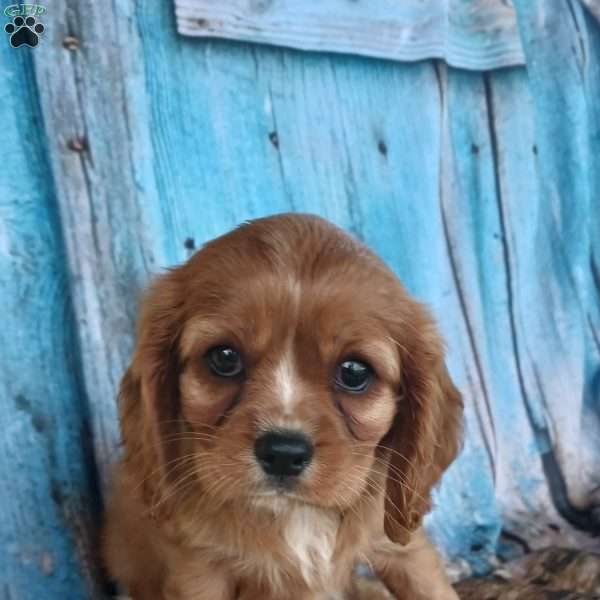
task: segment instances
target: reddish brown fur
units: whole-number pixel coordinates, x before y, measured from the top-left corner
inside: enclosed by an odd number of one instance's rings
[[[120,407],[125,456],[119,469],[107,519],[105,553],[111,574],[129,589],[135,600],[234,600],[307,600],[350,591],[352,566],[359,560],[370,562],[397,598],[436,600],[455,598],[435,553],[422,534],[421,519],[430,507],[430,491],[458,451],[462,402],[444,367],[442,344],[427,312],[409,297],[392,273],[366,248],[319,217],[284,215],[251,222],[208,244],[187,263],[159,279],[150,290],[143,305],[135,355],[121,386]],[[259,433],[284,425],[302,429],[315,445],[315,458],[291,496],[276,496],[265,482],[251,450]],[[359,396],[342,392],[333,385],[335,366],[349,357],[368,361],[377,375],[367,391]],[[243,353],[246,369],[244,379],[224,380],[211,374],[203,357],[211,346],[230,343]],[[289,389],[276,382],[293,381]],[[292,395],[285,405],[285,389]]]

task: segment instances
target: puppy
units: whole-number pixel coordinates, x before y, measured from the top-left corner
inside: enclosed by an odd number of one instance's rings
[[[457,599],[420,525],[430,506],[430,491],[458,452],[463,404],[445,369],[442,343],[425,308],[411,300],[392,272],[364,246],[321,218],[304,215],[281,215],[248,223],[208,244],[186,263],[158,279],[143,302],[135,353],[120,389],[120,417],[124,449],[107,515],[104,550],[109,572],[138,600],[320,600],[351,597],[353,568],[361,561],[370,565],[396,599],[419,600]]]

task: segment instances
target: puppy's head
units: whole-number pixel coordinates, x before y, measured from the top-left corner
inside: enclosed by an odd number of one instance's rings
[[[289,502],[347,509],[363,494],[377,495],[370,477],[385,470],[386,533],[394,540],[403,541],[428,509],[430,490],[457,452],[461,406],[460,397],[446,373],[441,342],[425,310],[409,298],[396,278],[370,251],[338,229],[315,216],[285,215],[251,222],[209,243],[188,262],[157,281],[148,294],[143,307],[135,357],[122,386],[122,425],[127,459],[135,463],[147,489],[157,498],[157,487],[169,488],[162,497],[176,499],[180,494],[211,496],[217,504],[245,503],[249,508]]]

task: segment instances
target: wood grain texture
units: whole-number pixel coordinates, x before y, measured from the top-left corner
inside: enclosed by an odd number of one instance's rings
[[[347,53],[395,60],[412,61],[435,58],[443,59],[452,66],[474,70],[491,69],[525,64],[514,10],[511,4],[500,0],[452,0],[448,2],[433,0],[405,0],[401,2],[376,2],[332,0],[310,3],[300,0],[239,0],[175,0],[178,29],[184,35],[222,38],[284,46],[305,50]]]
[[[598,108],[592,99],[597,97],[600,60],[597,43],[598,26],[578,3],[537,2],[517,3],[529,64],[529,84],[535,103],[534,119],[537,139],[536,167],[540,201],[536,226],[528,219],[529,233],[515,239],[515,293],[522,295],[521,315],[515,314],[522,327],[520,345],[523,384],[532,392],[526,398],[547,477],[555,480],[553,500],[566,519],[579,528],[600,530],[597,511],[599,472],[597,466],[600,447],[600,410],[598,320],[597,246],[598,242],[598,170],[600,166]],[[527,305],[548,306],[548,315],[526,311]],[[543,23],[549,33],[544,40],[532,33]],[[533,241],[527,254],[516,245],[528,237]],[[548,60],[559,60],[561,76],[548,64]],[[540,271],[533,281],[527,270],[534,266]],[[520,207],[521,222],[532,214]],[[544,353],[539,352],[539,340],[544,340]],[[560,368],[556,367],[556,356],[561,356]],[[518,210],[516,197],[512,209]]]
[[[7,121],[1,148],[8,168],[1,174],[0,299],[12,308],[0,336],[41,336],[34,350],[21,341],[10,350],[2,391],[8,399],[20,385],[54,418],[60,478],[69,489],[88,490],[84,446],[77,435],[88,413],[99,479],[105,490],[119,445],[115,401],[117,384],[130,357],[138,295],[151,276],[186,259],[197,247],[246,219],[289,210],[319,213],[364,240],[392,267],[413,294],[430,306],[448,342],[450,370],[467,398],[465,448],[436,496],[437,507],[427,523],[458,573],[483,572],[497,561],[558,540],[573,545],[598,545],[590,535],[598,512],[600,419],[600,103],[600,30],[590,13],[574,1],[515,2],[528,66],[481,73],[451,69],[439,60],[411,64],[179,36],[172,5],[151,0],[120,0],[102,5],[92,0],[61,0],[48,11],[43,46],[23,55],[3,47],[2,64],[11,86],[0,89],[0,113]],[[93,540],[87,529],[77,538],[49,503],[37,515],[44,537],[27,521],[21,545],[59,547],[65,571],[45,595],[46,577],[9,556],[18,598],[63,597],[90,584],[78,572],[76,540]],[[49,496],[49,472],[23,412],[8,402],[0,413],[3,423],[21,423],[27,433],[5,438],[7,457],[22,456],[23,479],[5,514],[27,505],[27,484],[39,505]],[[38,300],[22,316],[16,315],[27,280]],[[27,135],[20,135],[16,123],[19,106],[25,106]],[[66,361],[61,354],[73,334],[78,348]],[[1,534],[13,546],[17,529],[8,524]],[[48,392],[37,367],[56,376]],[[21,591],[29,579],[35,582],[31,597]],[[79,44],[62,46],[66,36],[77,36]],[[3,481],[11,462],[0,459]],[[9,172],[18,174],[17,196]],[[40,269],[54,274],[39,281]]]
[[[115,392],[132,349],[132,333],[138,294],[161,249],[151,238],[144,203],[155,189],[149,161],[150,141],[138,139],[137,124],[130,114],[137,108],[126,96],[135,89],[142,74],[135,58],[135,38],[128,33],[132,24],[125,13],[107,10],[96,3],[65,2],[57,4],[49,15],[48,37],[43,51],[35,54],[35,66],[38,85],[43,91],[40,101],[51,149],[50,160],[55,178],[56,192],[60,200],[60,214],[75,312],[83,375],[90,402],[95,450],[102,484],[106,488],[109,477],[108,467],[118,455],[118,432]],[[63,46],[63,40],[76,30],[81,43],[72,50]],[[142,111],[135,116],[144,124]]]
[[[596,18],[599,23],[600,21],[600,0],[582,0],[583,5],[587,7],[591,14]]]
[[[0,477],[0,596],[6,600],[45,598],[100,598],[95,581],[98,569],[95,546],[98,517],[98,500],[85,397],[81,384],[71,300],[51,174],[30,54],[16,52],[6,44],[0,44],[0,65],[3,84],[0,88],[0,111],[3,120],[0,147],[0,294],[2,309],[0,319]]]

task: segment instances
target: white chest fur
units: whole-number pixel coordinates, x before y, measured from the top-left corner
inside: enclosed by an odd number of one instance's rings
[[[283,533],[285,542],[289,548],[293,562],[297,563],[303,577],[309,585],[318,581],[322,582],[326,581],[331,571],[333,554],[339,525],[339,516],[308,506],[296,506],[291,510],[284,528]]]

